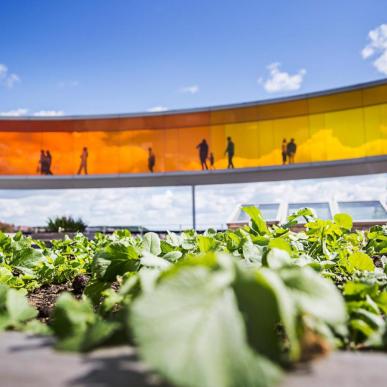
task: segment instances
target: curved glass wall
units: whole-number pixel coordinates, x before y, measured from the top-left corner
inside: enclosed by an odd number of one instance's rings
[[[41,174],[70,175],[80,173],[99,174],[116,174],[177,171],[192,171],[206,168],[223,169],[233,165],[237,168],[279,165],[283,164],[327,161],[383,155],[387,155],[387,81],[360,86],[354,88],[292,98],[284,100],[256,103],[188,112],[174,112],[155,115],[103,117],[84,117],[44,119],[32,118],[0,118],[0,175],[28,175]],[[288,145],[292,137],[296,146]],[[48,161],[47,150],[51,156],[51,162]],[[207,145],[202,145],[203,138]]]

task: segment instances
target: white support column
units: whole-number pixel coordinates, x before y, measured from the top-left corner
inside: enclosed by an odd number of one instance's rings
[[[191,192],[192,194],[192,226],[195,231],[196,229],[196,195],[195,188],[197,188],[193,185],[191,186],[192,190]]]

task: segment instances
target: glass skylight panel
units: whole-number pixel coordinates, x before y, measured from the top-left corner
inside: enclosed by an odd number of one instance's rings
[[[298,210],[304,208],[311,208],[314,212],[318,218],[325,219],[331,219],[332,215],[330,210],[329,203],[325,202],[319,203],[311,203],[305,202],[303,203],[289,203],[288,208],[288,215],[290,215],[294,213]]]
[[[342,202],[338,202],[338,205],[341,212],[345,212],[351,215],[354,220],[387,220],[387,212],[379,201],[375,200],[376,201],[360,201]]]
[[[272,221],[277,220],[278,216],[279,203],[269,203],[267,204],[256,204],[255,206],[260,209],[261,213],[265,220],[270,221]],[[246,204],[241,206],[242,207],[239,213],[237,220],[239,222],[248,222],[249,218],[247,214],[242,210],[243,207],[247,207],[251,205]]]

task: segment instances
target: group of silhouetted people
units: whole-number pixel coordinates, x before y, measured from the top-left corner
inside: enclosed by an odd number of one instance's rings
[[[209,147],[207,142],[204,138],[196,147],[199,151],[199,158],[202,170],[208,170],[207,159],[210,163],[210,168],[215,169],[214,165],[215,163],[215,158],[213,152],[209,152]],[[232,137],[227,137],[227,145],[226,149],[224,153],[228,155],[228,169],[234,168],[233,159],[235,152],[235,145],[231,138]]]
[[[51,170],[52,164],[52,156],[50,151],[49,150],[43,151],[45,150],[41,150],[40,155],[37,171],[39,173],[42,175],[53,175],[52,168]],[[87,147],[84,147],[80,156],[81,161],[80,164],[77,175],[78,174],[79,176],[83,171],[86,176],[88,174],[87,165],[88,154],[88,150]]]
[[[43,151],[45,150],[41,150],[40,155],[40,157],[38,167],[38,172],[42,175],[52,175],[51,167],[52,163],[52,158],[51,154],[49,150]]]
[[[209,160],[210,169],[215,169],[215,158],[214,153],[209,151],[209,146],[205,138],[196,147],[199,152],[199,158],[202,170],[208,170],[209,168],[207,162]],[[293,164],[295,156],[297,150],[297,146],[294,139],[292,138],[288,143],[286,139],[283,139],[281,148],[282,158],[282,164]],[[42,175],[52,175],[52,156],[49,150],[41,150],[38,168],[38,172]],[[232,137],[227,137],[227,146],[224,153],[228,158],[228,162],[227,169],[233,169],[234,167],[233,159],[235,154],[235,145],[231,138]],[[88,148],[84,146],[80,158],[80,165],[77,173],[79,176],[83,172],[86,176],[88,173]],[[156,156],[152,148],[148,147],[148,168],[149,172],[154,173],[156,162]]]
[[[282,164],[285,165],[288,161],[288,164],[293,164],[294,162],[295,155],[297,150],[297,146],[294,139],[292,137],[289,143],[286,139],[283,139],[282,144],[281,150],[282,154]]]

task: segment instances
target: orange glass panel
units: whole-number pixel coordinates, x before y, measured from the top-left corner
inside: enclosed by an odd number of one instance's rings
[[[212,152],[214,156],[214,165],[215,169],[222,169],[227,167],[227,162],[224,153],[226,146],[225,125],[214,125],[210,127],[210,152]]]
[[[185,128],[179,130],[179,137],[180,155],[182,170],[197,170],[201,169],[200,161],[199,156],[199,149],[198,151],[197,146],[204,138],[207,142],[209,147],[210,152],[213,146],[211,139],[210,127],[206,127]]]

